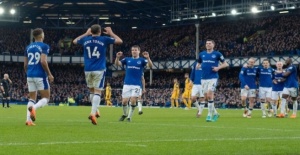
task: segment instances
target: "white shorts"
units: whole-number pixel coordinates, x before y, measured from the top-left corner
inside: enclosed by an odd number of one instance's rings
[[[202,86],[203,85],[193,85],[192,90],[192,94],[191,92],[192,95],[190,96],[194,97],[195,96],[200,97],[204,97]]]
[[[140,86],[138,85],[124,85],[123,87],[122,94],[122,98],[138,97],[140,96],[140,92],[142,91]]]
[[[270,96],[272,96],[272,100],[279,100],[280,99],[282,95],[282,91],[272,91],[272,95]]]
[[[47,77],[43,78],[35,78],[29,77],[27,78],[28,88],[29,92],[33,92],[39,90],[45,90],[50,89],[50,85],[49,84],[48,79]]]
[[[273,87],[259,87],[259,95],[260,99],[262,99],[271,98],[272,88]]]
[[[205,80],[201,80],[201,84],[203,89],[203,93],[208,93],[206,92],[210,91],[214,92],[216,90],[217,82],[218,79],[203,79]]]
[[[298,95],[298,89],[296,88],[287,88],[285,86],[282,92],[282,94],[286,94],[292,97],[297,97]]]
[[[247,89],[241,89],[241,96],[246,97],[256,97],[256,90],[254,89],[245,90]]]
[[[85,76],[88,89],[89,88],[100,88],[102,90],[104,87],[105,77],[105,73],[106,71],[104,70],[102,71],[85,71]]]

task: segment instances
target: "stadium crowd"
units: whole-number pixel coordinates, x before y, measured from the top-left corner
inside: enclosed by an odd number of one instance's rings
[[[63,64],[52,64],[50,67],[55,78],[55,82],[51,84],[51,96],[50,103],[54,103],[57,105],[60,103],[67,103],[69,98],[73,98],[76,102],[77,105],[90,105],[89,99],[89,91],[86,86],[83,72],[83,68],[81,65]],[[149,73],[145,72],[146,86],[146,92],[143,98],[144,100],[144,105],[155,106],[168,106],[173,85],[173,79],[177,78],[180,83],[181,93],[183,93],[184,83],[184,73],[178,73],[166,74],[166,72],[155,72],[153,75],[153,80],[150,86]],[[240,107],[240,87],[238,79],[239,68],[231,68],[227,70],[220,70],[220,78],[216,92],[216,107],[236,108]],[[28,90],[26,85],[26,81],[22,63],[0,63],[0,74],[2,77],[4,73],[8,73],[13,82],[10,93],[12,103],[13,102],[22,102],[26,103],[28,100]],[[107,77],[105,81],[110,83],[113,89],[112,94],[112,101],[114,105],[120,105],[121,99],[121,91],[123,84],[123,75],[118,77]],[[102,104],[104,104],[104,98],[102,98]]]
[[[204,47],[205,40],[212,37],[216,42],[216,49],[222,52],[225,57],[253,56],[294,55],[300,54],[300,39],[296,36],[299,32],[298,28],[300,16],[291,15],[289,16],[282,16],[262,18],[258,18],[249,20],[245,20],[209,23],[200,24],[199,29],[200,50]],[[116,32],[125,42],[120,46],[115,46],[114,51],[122,51],[127,55],[131,46],[137,44],[141,46],[141,49],[149,52],[152,60],[172,60],[195,59],[195,37],[196,29],[194,25],[189,26],[167,27],[161,29],[143,30],[133,30]],[[71,55],[82,56],[82,48],[71,43],[72,39],[86,31],[84,30],[61,30],[45,29],[45,42],[51,46],[50,55],[54,54],[63,55]],[[0,52],[8,54],[15,54],[22,55],[26,46],[30,41],[30,30],[27,28],[6,28],[0,28],[1,37],[0,35]]]

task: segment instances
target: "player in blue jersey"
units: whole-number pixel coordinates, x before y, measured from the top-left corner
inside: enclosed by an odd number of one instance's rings
[[[86,82],[90,92],[90,101],[92,102],[92,106],[90,115],[88,118],[91,120],[92,124],[97,125],[96,117],[100,117],[100,113],[99,113],[98,109],[101,99],[101,92],[104,87],[106,67],[106,49],[109,44],[121,44],[123,41],[115,34],[113,32],[110,27],[106,27],[104,33],[110,36],[110,37],[105,36],[101,36],[101,26],[97,24],[91,26],[87,31],[87,32],[73,40],[73,43],[82,45],[84,50],[84,67]]]
[[[27,77],[27,81],[29,94],[29,101],[27,107],[27,116],[26,125],[31,126],[36,125],[32,122],[36,120],[36,110],[48,104],[50,97],[50,86],[48,80],[53,83],[54,79],[48,66],[47,60],[47,56],[49,53],[49,46],[43,42],[44,38],[44,34],[43,29],[37,28],[33,30],[32,34],[35,40],[35,41],[26,47],[25,55],[24,60],[24,69],[26,73]],[[38,90],[42,98],[36,103],[37,95]]]
[[[253,110],[254,102],[256,95],[256,88],[257,90],[256,82],[257,72],[257,68],[254,67],[254,62],[255,62],[254,58],[250,58],[248,61],[247,68],[243,67],[242,68],[240,72],[239,77],[241,84],[241,100],[242,106],[244,109],[243,117],[251,118],[252,110]],[[248,97],[249,101],[249,111],[246,106],[246,101]]]
[[[153,65],[148,52],[143,52],[143,54],[144,58],[139,57],[140,51],[140,47],[136,45],[135,45],[131,47],[131,49],[132,57],[127,57],[123,58],[120,62],[120,58],[123,54],[123,52],[118,52],[116,56],[115,63],[115,65],[120,66],[126,66],[125,76],[124,83],[122,91],[122,96],[123,114],[119,120],[122,121],[127,117],[127,121],[130,122],[135,108],[136,106],[137,99],[140,95],[141,87],[141,78],[143,74],[144,68],[147,64],[151,69]],[[128,116],[127,114],[127,105],[130,98],[131,104],[131,106],[129,112]]]
[[[284,84],[284,88],[282,93],[281,110],[280,115],[279,113],[278,117],[283,118],[285,115],[285,109],[286,101],[288,97],[292,97],[291,98],[293,102],[293,113],[290,118],[296,118],[298,105],[297,100],[298,93],[298,89],[299,85],[298,86],[297,68],[293,64],[291,58],[288,58],[285,63],[287,67],[285,72],[283,73],[283,77],[287,79],[285,80]]]
[[[266,108],[272,100],[271,97],[272,88],[272,84],[274,69],[270,67],[270,64],[268,59],[264,59],[263,62],[262,67],[258,67],[257,70],[257,74],[259,77],[259,97],[261,101],[262,118],[266,118]],[[269,115],[270,118],[273,115]],[[269,114],[271,114],[270,112],[269,110]]]
[[[276,118],[277,112],[277,103],[280,98],[281,98],[283,89],[284,88],[284,84],[285,78],[284,80],[283,75],[284,71],[282,67],[283,67],[283,63],[279,61],[279,62],[276,63],[276,68],[277,68],[274,72],[273,82],[272,89],[271,97],[272,99],[271,104],[273,113]]]
[[[202,69],[200,68],[197,69],[196,67],[197,63],[194,63],[193,67],[192,65],[192,68],[190,76],[190,80],[192,81],[193,85],[191,95],[192,102],[198,110],[196,116],[199,117],[200,117],[204,108],[205,102],[203,91],[201,83]],[[198,100],[196,99],[199,98]],[[200,106],[199,104],[200,101]]]
[[[219,113],[214,113],[213,118],[212,115],[214,107],[214,92],[216,88],[217,84],[217,81],[219,77],[218,72],[221,69],[228,67],[228,65],[224,58],[224,56],[219,52],[214,50],[215,42],[212,40],[207,40],[206,43],[206,51],[200,52],[198,62],[196,67],[197,69],[202,68],[202,78],[201,82],[203,89],[205,98],[208,102],[208,114],[206,120],[208,122],[215,120],[219,117]],[[221,65],[219,65],[219,62],[221,62]]]

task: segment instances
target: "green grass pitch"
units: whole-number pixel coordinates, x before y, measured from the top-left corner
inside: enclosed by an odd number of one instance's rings
[[[11,108],[0,108],[0,155],[31,155],[35,154],[56,155],[99,155],[103,154],[112,155],[142,155],[146,154],[161,155],[195,155],[197,154],[208,155],[212,154],[219,155],[295,155],[300,154],[300,118],[293,119],[287,118],[267,118],[263,119],[260,110],[255,110],[252,119],[242,118],[242,110],[237,110],[219,109],[221,116],[217,122],[205,122],[205,118],[207,110],[204,110],[204,115],[200,118],[195,118],[196,109],[189,110],[160,108],[143,108],[144,114],[139,116],[136,109],[132,122],[119,122],[118,120],[122,113],[122,108],[118,107],[101,107],[101,118],[98,119],[98,125],[92,125],[87,118],[90,111],[90,107],[62,107],[48,106],[37,110],[37,115],[36,126],[29,127],[25,125],[26,106],[16,105]]]

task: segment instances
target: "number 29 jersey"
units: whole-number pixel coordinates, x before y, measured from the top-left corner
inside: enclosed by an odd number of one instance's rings
[[[27,77],[43,77],[41,78],[47,77],[47,73],[44,70],[41,63],[41,54],[49,55],[49,46],[46,44],[42,42],[34,42],[32,43],[26,47],[26,50],[24,56],[28,58],[28,60],[27,65],[28,63],[27,70]]]
[[[110,37],[104,36],[87,36],[78,40],[77,43],[83,46],[84,52],[84,71],[94,71],[105,70],[106,68],[106,51],[107,45],[112,44],[115,42],[115,39]]]

